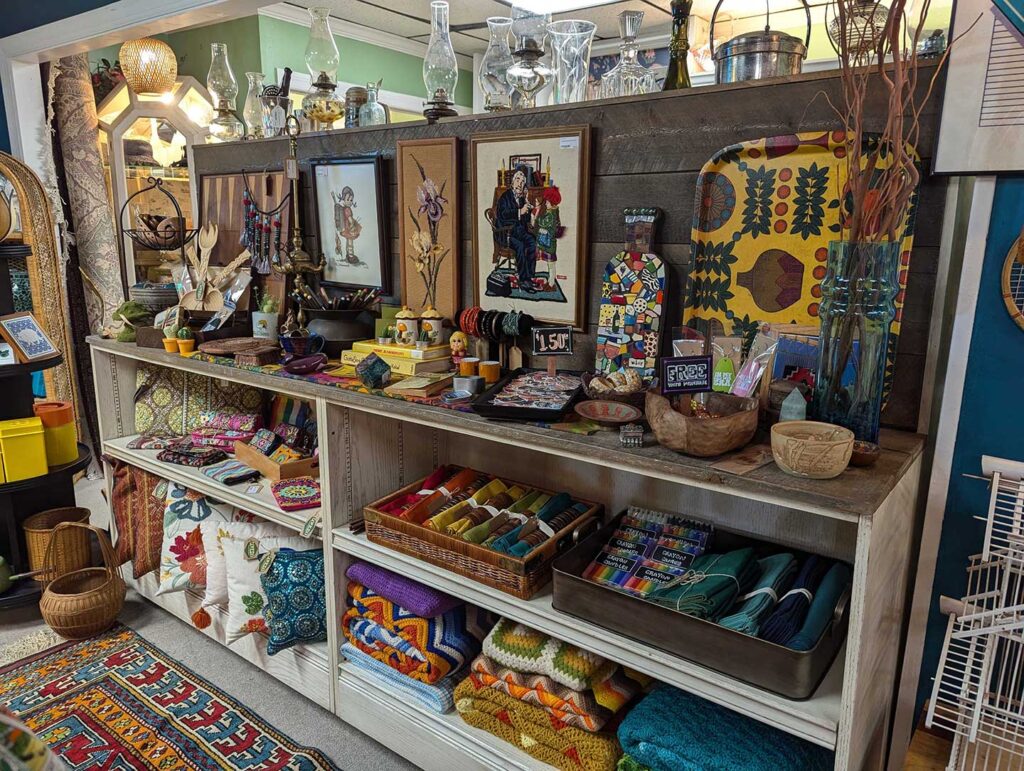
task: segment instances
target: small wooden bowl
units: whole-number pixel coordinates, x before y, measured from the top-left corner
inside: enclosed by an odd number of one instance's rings
[[[591,384],[599,375],[595,373],[582,373],[581,378],[585,396],[590,400],[619,402],[631,405],[639,409],[643,409],[645,398],[645,388],[633,392],[605,391],[592,389]]]
[[[854,433],[845,428],[831,424],[812,421],[787,421],[773,425],[771,432],[771,443],[774,460],[783,471],[795,476],[814,479],[828,479],[836,477],[847,468],[853,451]]]
[[[647,391],[645,407],[646,417],[659,443],[675,451],[698,457],[713,457],[741,448],[750,442],[757,430],[759,400],[715,392],[700,395],[709,410],[720,416],[713,418],[699,418],[693,415],[690,409],[691,395],[683,395],[677,410],[670,400],[653,388]]]
[[[603,427],[613,429],[625,424],[633,423],[643,418],[643,411],[627,403],[608,400],[590,400],[578,403],[574,408],[576,413],[581,417],[594,422]]]
[[[872,465],[880,458],[880,447],[876,444],[865,441],[855,441],[850,461],[850,465],[858,467],[867,467]]]

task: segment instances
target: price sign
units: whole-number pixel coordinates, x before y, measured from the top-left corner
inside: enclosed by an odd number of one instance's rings
[[[567,356],[573,354],[573,328],[568,326],[558,327],[534,327],[532,331],[533,348],[532,353],[536,356]]]
[[[712,356],[685,356],[683,357],[665,357],[661,359],[661,385],[663,394],[695,393],[710,391],[712,383]]]

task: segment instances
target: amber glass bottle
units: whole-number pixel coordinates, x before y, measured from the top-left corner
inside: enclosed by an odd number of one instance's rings
[[[670,43],[670,60],[662,90],[666,91],[690,88],[691,84],[688,68],[688,54],[689,50],[688,29],[688,22],[693,0],[672,0],[671,7],[673,22],[672,35]]]

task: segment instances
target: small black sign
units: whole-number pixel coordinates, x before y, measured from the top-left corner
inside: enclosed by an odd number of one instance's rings
[[[557,327],[533,327],[532,342],[533,347],[532,354],[536,356],[567,356],[573,354],[573,329],[569,326],[561,326]]]
[[[685,357],[666,357],[661,359],[661,385],[663,394],[693,393],[710,391],[712,380],[712,356],[687,356]]]

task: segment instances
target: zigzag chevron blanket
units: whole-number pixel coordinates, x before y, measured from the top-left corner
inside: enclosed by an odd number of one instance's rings
[[[465,722],[490,733],[524,750],[534,758],[564,771],[614,771],[621,752],[615,733],[589,732],[569,725],[557,719],[541,708],[527,704],[484,684],[476,673],[471,674],[457,686],[454,695],[456,708]]]
[[[398,671],[421,682],[432,685],[468,664],[479,651],[482,640],[494,619],[489,613],[473,606],[462,604],[438,616],[427,619],[414,614],[355,582],[348,584],[348,608],[342,620],[343,631],[347,639],[358,649]]]

